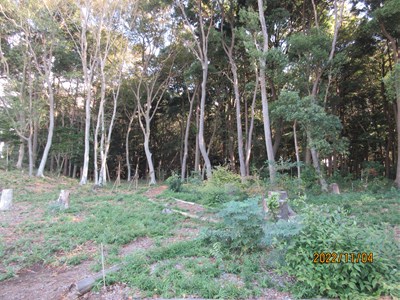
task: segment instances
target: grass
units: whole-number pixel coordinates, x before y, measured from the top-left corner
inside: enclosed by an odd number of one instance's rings
[[[184,297],[189,295],[193,297],[216,298],[246,298],[261,293],[251,285],[246,285],[242,283],[241,272],[248,268],[248,264],[243,264],[234,257],[229,256],[224,260],[219,261],[210,253],[209,248],[198,240],[193,240],[162,247],[143,253],[138,253],[127,258],[126,262],[126,266],[113,280],[126,282],[144,292],[144,297],[149,297],[158,296],[167,298],[172,297]],[[234,274],[228,272],[234,272],[239,275],[234,276],[235,281],[225,280],[226,274]],[[258,262],[251,262],[253,268],[257,267]]]
[[[371,225],[381,225],[385,223],[394,226],[400,225],[400,218],[399,214],[400,208],[400,192],[394,190],[390,190],[379,194],[372,193],[368,191],[362,192],[350,192],[338,195],[323,194],[321,195],[307,197],[306,203],[321,205],[325,204],[332,208],[340,207],[347,211],[347,214],[356,218],[359,223],[366,226]]]
[[[0,268],[5,270],[11,266],[15,270],[38,263],[50,263],[76,265],[93,255],[77,250],[90,241],[97,249],[102,242],[110,253],[110,259],[106,262],[113,263],[121,246],[141,237],[165,238],[172,235],[173,231],[182,220],[181,216],[175,214],[171,215],[161,214],[162,208],[154,205],[138,194],[127,194],[111,193],[110,188],[94,195],[91,189],[85,188],[80,189],[75,187],[71,193],[71,207],[61,212],[53,203],[57,199],[60,187],[64,188],[70,186],[72,180],[62,185],[58,184],[55,187],[52,179],[29,179],[29,185],[32,184],[33,192],[24,186],[25,180],[16,180],[7,174],[1,174],[2,179],[8,178],[5,186],[11,186],[14,190],[14,201],[18,206],[29,207],[26,211],[21,211],[17,216],[23,220],[14,223],[10,220],[1,224],[1,228],[6,232],[13,231],[12,238],[8,238],[7,243],[0,240]],[[47,189],[46,193],[38,189],[44,184]],[[0,273],[0,280],[10,276]]]
[[[257,252],[239,254],[223,249],[215,244],[207,244],[200,238],[166,245],[164,241],[173,235],[175,229],[185,226],[182,215],[161,213],[163,207],[148,201],[142,193],[148,189],[144,187],[135,192],[128,191],[128,185],[123,185],[117,190],[113,190],[111,185],[96,192],[92,191],[90,186],[80,187],[77,181],[64,178],[29,178],[17,171],[12,172],[0,172],[0,181],[3,187],[10,187],[14,189],[14,200],[19,206],[27,208],[19,212],[17,220],[4,219],[0,223],[0,281],[12,277],[17,270],[38,263],[58,265],[77,265],[89,259],[94,261],[96,270],[100,270],[100,244],[104,244],[107,265],[123,263],[124,267],[121,271],[107,277],[107,283],[124,282],[132,288],[140,290],[142,297],[193,297],[243,299],[264,295],[266,289],[290,290],[290,281],[274,272],[282,261],[282,253],[273,249],[263,249]],[[383,191],[346,192],[340,195],[321,194],[308,196],[306,202],[317,206],[325,204],[332,208],[340,208],[346,211],[348,216],[355,219],[363,226],[388,224],[392,226],[399,226],[400,192],[387,189]],[[167,199],[172,197],[217,208],[224,202],[243,197],[246,191],[239,191],[232,185],[184,184],[181,192],[166,191],[158,197]],[[122,246],[140,237],[148,237],[153,239],[155,246],[150,249],[138,251],[123,258],[119,254]],[[60,189],[71,189],[71,207],[63,212],[54,204]],[[12,238],[1,235],[2,232],[7,234],[7,229],[13,232]],[[195,221],[196,226],[205,226],[203,222]]]

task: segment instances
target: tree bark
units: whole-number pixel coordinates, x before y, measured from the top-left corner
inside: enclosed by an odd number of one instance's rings
[[[210,160],[207,151],[204,138],[205,105],[206,95],[206,89],[208,73],[208,66],[209,62],[208,57],[208,41],[210,33],[213,27],[213,13],[208,12],[208,18],[210,22],[209,26],[206,30],[205,28],[202,4],[202,0],[197,0],[198,12],[198,22],[200,29],[200,38],[198,33],[194,31],[187,15],[186,14],[184,6],[181,0],[179,0],[177,3],[183,15],[185,23],[193,38],[195,42],[196,47],[192,47],[192,49],[202,66],[202,78],[201,89],[200,110],[199,129],[198,138],[199,148],[203,158],[205,164],[207,176],[208,180],[212,175],[212,168]]]
[[[196,107],[196,133],[195,150],[195,154],[194,171],[196,172],[200,172],[200,159],[199,140],[198,130],[199,126],[199,113],[200,109],[198,104]]]
[[[265,139],[268,161],[268,165],[271,184],[275,183],[276,179],[276,169],[274,156],[272,143],[270,121],[269,114],[268,101],[266,87],[266,77],[265,73],[266,69],[266,63],[264,58],[260,57],[259,61],[260,65],[260,74],[259,78],[261,91],[262,101],[262,108],[264,127]],[[258,0],[259,20],[261,24],[262,31],[263,37],[263,54],[265,55],[268,51],[268,34],[264,15],[263,0]]]
[[[191,120],[193,108],[194,101],[197,93],[197,85],[193,93],[192,97],[189,96],[189,91],[187,91],[188,95],[188,99],[190,104],[189,107],[189,111],[187,119],[186,124],[184,139],[183,155],[181,169],[181,181],[185,181],[186,171],[186,166],[188,154],[188,149],[189,137]]]
[[[253,96],[250,114],[251,112],[249,129],[247,134],[246,151],[246,158],[245,162],[246,166],[246,175],[249,176],[250,174],[250,161],[252,145],[252,138],[254,126],[255,106],[256,102],[258,86],[259,86],[259,77],[257,68],[255,74],[256,72],[255,86]]]
[[[297,138],[296,121],[295,121],[293,125],[294,142],[295,146],[295,151],[297,166],[298,179],[300,180],[301,178],[301,172],[300,161],[299,150]]]
[[[52,143],[52,141],[54,130],[54,96],[53,85],[51,79],[52,59],[53,57],[52,52],[52,48],[50,48],[48,60],[44,63],[45,69],[45,75],[47,87],[47,91],[49,103],[49,123],[48,134],[45,148],[42,157],[36,176],[40,177],[44,177],[44,170]],[[32,156],[35,154],[32,148]]]
[[[324,177],[321,171],[319,159],[317,149],[316,151],[315,147],[311,146],[310,150],[313,164],[314,168],[316,172],[321,186],[321,190],[324,192],[328,192],[328,185],[324,178]],[[312,140],[311,135],[308,131],[307,136],[308,134],[308,140],[310,145],[312,145]]]
[[[18,155],[18,160],[16,164],[16,168],[18,169],[22,169],[24,156],[25,152],[25,146],[24,139],[20,138],[20,145]]]
[[[205,56],[205,62],[202,62],[202,66],[203,70],[202,74],[201,95],[200,109],[199,130],[199,148],[203,158],[205,164],[206,170],[207,179],[210,179],[212,175],[212,168],[206,148],[204,137],[204,127],[205,111],[206,89],[206,85],[208,73],[208,59],[206,54]]]
[[[130,117],[126,135],[125,142],[126,159],[127,173],[127,181],[130,182],[131,180],[131,168],[130,159],[129,142],[129,138],[130,132],[132,128],[131,128],[134,118],[134,114],[135,116],[134,112]]]
[[[150,131],[147,131],[144,135],[144,147],[147,161],[149,170],[150,181],[149,184],[152,185],[156,184],[155,172],[153,163],[152,158],[152,154],[150,150],[149,144],[150,136]]]
[[[393,70],[396,99],[396,105],[395,114],[397,134],[397,162],[395,183],[396,187],[400,190],[400,61],[399,63],[400,57],[400,50],[397,43],[395,38],[387,31],[385,26],[382,21],[379,21],[380,28],[384,36],[389,40],[392,51],[394,66]]]

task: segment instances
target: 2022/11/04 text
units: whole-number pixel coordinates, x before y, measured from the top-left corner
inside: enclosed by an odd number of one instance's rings
[[[346,253],[326,252],[315,252],[313,255],[313,263],[319,264],[340,263],[373,263],[373,254],[372,252],[368,253],[364,252],[352,253]]]

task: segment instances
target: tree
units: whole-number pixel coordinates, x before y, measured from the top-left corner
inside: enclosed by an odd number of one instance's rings
[[[232,78],[231,81],[234,89],[234,93],[236,110],[237,139],[238,145],[238,149],[240,170],[240,174],[243,181],[246,175],[246,169],[244,152],[242,124],[241,111],[241,105],[239,87],[238,70],[236,62],[234,56],[234,51],[236,39],[235,17],[233,13],[234,9],[234,5],[232,2],[227,5],[229,5],[228,12],[229,15],[226,15],[224,7],[224,0],[220,5],[222,14],[221,29],[223,35],[222,40],[222,44],[225,52],[228,58],[232,74]],[[225,22],[226,20],[229,24],[230,29],[229,31],[230,35],[228,38],[223,30]],[[226,41],[230,38],[230,42]]]
[[[201,0],[197,0],[191,8],[190,13],[195,15],[195,19],[199,26],[199,32],[196,32],[191,21],[191,20],[186,12],[186,8],[181,0],[176,1],[178,7],[179,7],[183,17],[184,27],[190,34],[192,38],[187,44],[201,64],[202,68],[202,78],[201,89],[200,108],[198,142],[199,148],[203,158],[206,168],[207,178],[210,179],[212,175],[212,167],[206,147],[204,137],[205,104],[206,100],[208,69],[209,62],[208,53],[208,44],[211,33],[213,29],[214,17],[214,9],[212,6],[212,2],[208,3],[209,5],[204,4]],[[193,4],[187,3],[191,6]]]
[[[140,59],[134,67],[134,71],[135,77],[133,83],[133,91],[137,107],[139,124],[144,136],[144,148],[149,169],[150,180],[150,184],[156,184],[156,179],[152,155],[150,148],[151,123],[167,89],[172,76],[174,55],[174,51],[173,46],[165,47],[165,34],[172,29],[168,23],[163,21],[168,19],[169,12],[168,7],[155,7],[150,3],[141,7],[143,13],[138,20],[135,39],[136,45]]]
[[[400,190],[400,53],[399,40],[400,30],[396,23],[400,15],[400,8],[399,1],[395,0],[384,1],[383,6],[373,1],[366,1],[373,10],[372,14],[374,18],[373,21],[377,23],[380,30],[380,34],[389,42],[391,54],[392,55],[393,67],[391,71],[392,84],[396,106],[395,117],[397,129],[397,163],[395,183]]]

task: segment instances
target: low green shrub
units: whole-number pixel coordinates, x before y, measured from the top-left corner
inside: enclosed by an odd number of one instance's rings
[[[218,214],[222,221],[220,224],[218,224],[216,229],[208,229],[204,234],[205,239],[212,243],[218,242],[229,249],[234,251],[247,252],[259,248],[262,236],[263,236],[263,214],[258,204],[259,199],[255,198],[252,198],[242,202],[232,201],[224,204],[222,209]]]
[[[166,180],[167,186],[168,184],[169,189],[175,192],[180,192],[182,188],[182,181],[179,175],[175,173],[174,173]]]
[[[241,180],[240,175],[239,175],[231,171],[226,167],[220,166],[216,166],[218,167],[215,167],[212,173],[212,178],[208,182],[218,186],[222,186],[225,184],[235,184],[233,183],[240,184]]]
[[[282,240],[278,247],[285,252],[285,265],[280,269],[298,280],[291,290],[296,297],[309,298],[318,296],[337,297],[344,299],[365,299],[371,296],[378,296],[382,294],[388,294],[399,298],[399,290],[396,284],[400,281],[399,266],[399,247],[389,235],[381,229],[375,227],[363,228],[357,227],[357,223],[337,210],[333,211],[321,206],[317,210],[309,206],[303,213],[303,226],[299,234],[294,236],[290,241]],[[314,263],[315,253],[323,253],[344,254],[340,263]],[[350,253],[373,253],[373,263],[351,263]],[[348,263],[345,262],[345,254],[348,254]]]
[[[207,183],[197,191],[201,194],[201,202],[206,205],[211,206],[218,207],[227,202],[232,201],[241,201],[247,198],[247,194],[242,190],[238,184],[232,183],[227,183],[221,186],[218,186],[211,183]]]

